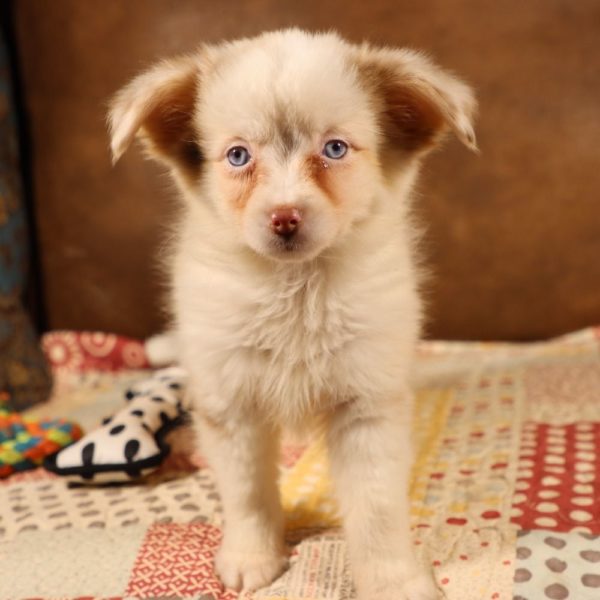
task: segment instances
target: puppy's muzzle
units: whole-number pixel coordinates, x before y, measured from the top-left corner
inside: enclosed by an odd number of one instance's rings
[[[273,232],[284,240],[289,240],[295,236],[301,225],[302,217],[299,211],[293,207],[282,207],[274,210],[271,215],[271,222],[270,227]]]

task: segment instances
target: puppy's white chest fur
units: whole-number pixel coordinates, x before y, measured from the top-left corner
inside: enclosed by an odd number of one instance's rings
[[[322,269],[310,265],[288,266],[273,274],[264,290],[264,294],[249,305],[247,309],[254,313],[252,320],[240,324],[240,345],[265,353],[265,358],[270,362],[284,363],[293,366],[305,365],[314,368],[315,372],[320,371],[319,365],[329,362],[332,355],[351,337],[351,324],[344,317],[344,305],[336,296],[335,291],[329,290],[326,276]]]
[[[251,405],[278,419],[297,420],[330,397],[334,386],[334,364],[348,343],[356,338],[352,315],[328,288],[326,276],[321,270],[304,264],[260,275],[252,281],[244,281],[246,274],[231,274],[232,279],[220,276],[218,284],[198,284],[196,294],[181,298],[183,318],[186,325],[181,336],[185,355],[201,372],[205,385],[205,400],[216,409],[222,399],[227,406]],[[207,283],[212,280],[205,271],[200,277]]]
[[[352,307],[350,299],[344,300],[323,266],[313,264],[284,269],[273,276],[265,288],[263,297],[247,306],[248,320],[240,324],[238,335],[240,346],[248,360],[247,368],[258,366],[258,385],[261,397],[269,403],[269,407],[280,404],[279,398],[288,405],[285,411],[302,412],[321,407],[343,393],[337,378],[336,364],[343,360],[348,347],[357,342],[362,320],[360,311]]]
[[[398,378],[403,376],[418,327],[418,306],[413,275],[408,268],[408,249],[397,242],[364,244],[353,252],[300,264],[266,264],[260,261],[218,263],[182,249],[177,263],[175,291],[182,354],[185,365],[197,373],[202,388],[197,395],[208,411],[256,410],[281,422],[297,424],[345,400],[378,394],[397,387]]]

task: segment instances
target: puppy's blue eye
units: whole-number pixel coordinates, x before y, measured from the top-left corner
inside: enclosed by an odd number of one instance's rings
[[[242,146],[235,146],[230,149],[227,154],[228,161],[232,166],[239,167],[243,166],[248,163],[251,157],[247,149]]]
[[[348,149],[348,145],[344,142],[340,140],[329,140],[325,145],[323,150],[323,154],[329,158],[334,159],[340,159],[347,153]]]

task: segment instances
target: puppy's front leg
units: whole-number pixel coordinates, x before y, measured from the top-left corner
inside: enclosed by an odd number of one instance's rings
[[[286,563],[283,541],[283,522],[277,483],[277,459],[279,455],[278,436],[276,432],[257,422],[256,418],[237,419],[233,422],[216,423],[199,415],[197,425],[203,451],[215,473],[224,511],[224,530],[222,543],[215,560],[215,567],[223,583],[228,587],[236,589],[253,590],[270,584],[284,568]]]
[[[407,393],[387,403],[367,403],[357,399],[338,408],[331,418],[328,439],[332,473],[343,517],[351,564],[360,600],[435,600],[439,595],[430,577],[415,563],[409,526],[408,480],[411,463],[410,423],[411,396]]]

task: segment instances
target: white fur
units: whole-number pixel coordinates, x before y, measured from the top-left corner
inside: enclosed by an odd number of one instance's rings
[[[152,367],[164,367],[177,361],[177,342],[173,334],[164,333],[153,336],[147,339],[144,344],[145,352],[149,362]]]
[[[385,135],[377,115],[383,101],[360,78],[361,69],[383,64],[406,93],[433,105],[442,117],[443,128],[453,128],[467,145],[475,145],[471,122],[474,103],[469,88],[413,52],[352,47],[333,34],[314,36],[292,29],[202,50],[194,68],[201,73],[197,97],[190,108],[192,131],[198,133],[206,162],[198,180],[157,151],[179,183],[185,200],[171,265],[173,309],[180,361],[189,373],[200,439],[206,455],[215,470],[224,505],[226,532],[215,566],[227,586],[252,589],[268,584],[285,566],[282,539],[283,519],[276,485],[278,429],[283,425],[300,429],[316,421],[325,424],[332,467],[360,600],[431,600],[439,596],[428,574],[414,561],[408,519],[407,483],[411,461],[411,360],[422,322],[414,255],[415,229],[409,217],[409,195],[425,150],[397,151],[397,163],[391,171],[382,167],[381,145]],[[164,65],[154,86],[147,87],[152,71],[135,81],[118,97],[111,120],[118,154],[139,116],[131,113],[130,106],[155,106],[144,94],[165,96]],[[271,210],[282,204],[303,209],[306,240],[291,256],[272,249],[267,220]],[[325,167],[342,204],[336,204],[303,169],[303,157],[319,151],[330,136],[348,138],[354,146],[343,162],[330,161]],[[246,206],[237,210],[226,197],[238,180],[224,157],[230,143],[246,144],[261,171]],[[271,132],[277,105],[305,126],[291,155],[283,158]],[[191,74],[188,56],[176,77],[178,83]]]

